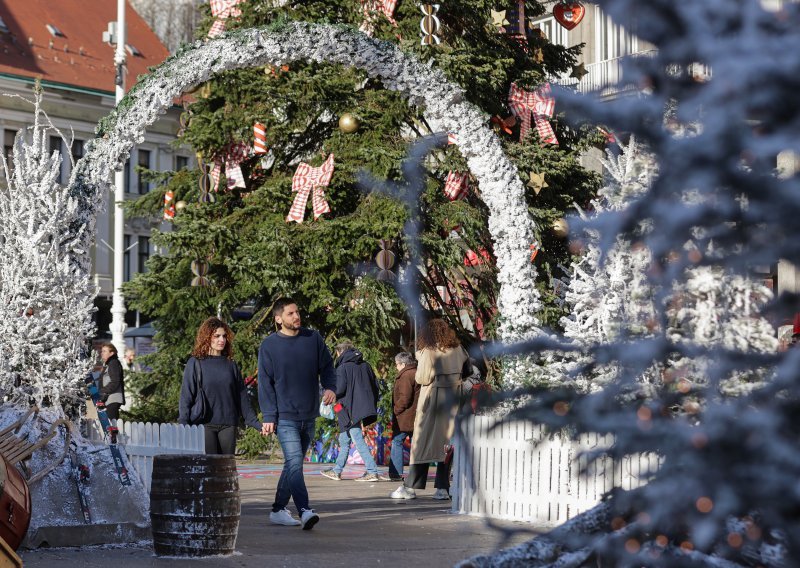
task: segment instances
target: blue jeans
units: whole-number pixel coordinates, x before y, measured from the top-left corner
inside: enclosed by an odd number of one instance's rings
[[[308,494],[303,475],[303,468],[304,458],[314,434],[315,420],[298,421],[279,419],[277,426],[277,434],[284,456],[284,465],[278,482],[275,499],[272,508],[272,512],[277,512],[287,507],[291,496],[299,513],[310,508]]]
[[[406,438],[410,435],[404,431],[393,436],[392,441],[390,458],[389,471],[390,477],[402,476],[404,468],[403,461],[403,444]]]
[[[367,444],[364,439],[360,425],[351,428],[347,431],[344,431],[339,434],[339,452],[334,469],[335,472],[341,474],[347,462],[351,440],[355,445],[365,464],[367,473],[378,474],[377,466]]]

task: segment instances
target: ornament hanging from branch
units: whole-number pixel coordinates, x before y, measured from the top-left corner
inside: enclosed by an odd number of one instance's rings
[[[525,10],[525,0],[516,0],[511,9],[507,11],[508,25],[505,29],[505,33],[518,42],[522,48],[528,51],[528,46]]]
[[[499,33],[505,33],[505,26],[509,25],[509,22],[506,18],[506,10],[499,11],[491,10],[490,9],[490,13],[492,21],[492,25],[496,28]]]
[[[581,79],[590,72],[586,68],[584,63],[580,62],[579,64],[573,65],[571,70],[570,77],[576,78],[579,82]]]
[[[579,24],[585,15],[585,8],[578,0],[566,0],[556,4],[553,8],[553,14],[556,21],[567,30],[571,30]]]
[[[420,22],[420,27],[422,32],[421,45],[435,45],[440,43],[440,39],[437,35],[440,23],[437,14],[439,8],[439,4],[420,4],[420,10],[424,14]]]
[[[229,17],[236,17],[241,16],[241,10],[236,6],[244,0],[210,0],[209,3],[212,15],[216,18],[208,33],[208,38],[214,38],[221,34],[225,29],[226,22],[224,21]]]
[[[210,285],[210,279],[206,277],[209,270],[209,263],[202,260],[195,260],[191,262],[191,270],[194,276],[191,282],[191,287],[205,287]]]
[[[563,218],[559,218],[554,221],[551,228],[554,235],[558,238],[566,238],[569,233],[569,226],[567,220]]]
[[[176,212],[174,200],[174,191],[166,191],[164,198],[164,206],[163,219],[167,221],[173,220]]]
[[[466,171],[465,173],[449,171],[447,176],[444,188],[444,193],[450,201],[458,200],[463,198],[467,195],[468,189],[468,179],[469,175]]]
[[[396,280],[396,276],[391,270],[395,263],[395,254],[390,250],[393,246],[393,241],[389,239],[380,239],[379,242],[380,249],[375,258],[376,265],[380,269],[376,280],[387,282],[393,282]]]
[[[348,134],[356,132],[359,128],[360,124],[357,118],[353,115],[349,113],[343,113],[339,119],[338,124],[340,131],[344,133]]]
[[[242,188],[246,187],[243,173],[240,164],[248,157],[250,148],[246,143],[242,142],[229,144],[222,152],[214,157],[214,165],[210,173],[211,179],[211,186],[214,191],[218,191],[219,183],[221,176],[221,172],[224,164],[227,182],[226,184],[228,189],[232,189],[236,187]]]
[[[322,214],[330,212],[330,208],[325,198],[323,188],[329,185],[335,168],[334,156],[332,152],[320,167],[313,167],[304,162],[300,162],[292,180],[292,191],[297,193],[293,202],[289,213],[286,218],[286,222],[302,223],[304,219],[306,206],[309,194],[312,194],[313,213],[316,221]]]
[[[531,121],[531,114],[533,115],[534,123],[542,142],[552,144],[559,144],[549,120],[554,114],[555,101],[552,96],[549,82],[532,92],[526,91],[512,82],[508,98],[509,108],[521,120],[520,135],[520,141],[524,139],[530,129]]]
[[[203,155],[199,152],[196,154],[197,158],[198,168],[200,171],[200,175],[198,184],[200,193],[199,198],[199,203],[213,203],[215,200],[214,196],[210,192],[211,180],[209,167],[203,159]]]
[[[529,177],[529,181],[527,185],[533,189],[536,195],[540,194],[540,190],[549,186],[545,180],[545,175],[542,173],[534,172],[530,172]]]
[[[266,143],[266,129],[265,125],[257,121],[253,126],[254,139],[253,148],[253,152],[256,154],[268,154],[268,149]]]

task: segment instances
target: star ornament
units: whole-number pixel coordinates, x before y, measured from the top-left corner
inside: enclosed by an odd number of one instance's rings
[[[548,187],[545,177],[543,173],[537,173],[531,172],[529,175],[529,181],[527,185],[533,189],[536,195],[540,194],[541,189]]]
[[[575,78],[579,81],[586,75],[590,72],[585,68],[585,64],[582,62],[572,66],[572,70],[569,76]]]
[[[506,10],[496,11],[490,10],[492,20],[492,24],[497,28],[502,30],[505,25],[510,25],[509,21],[506,18]]]

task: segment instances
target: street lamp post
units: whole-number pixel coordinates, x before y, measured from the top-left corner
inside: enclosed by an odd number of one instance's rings
[[[125,319],[126,310],[121,288],[124,277],[124,212],[122,206],[125,199],[125,170],[115,172],[114,215],[113,262],[113,291],[111,312],[112,320],[110,327],[112,334],[112,342],[120,353],[124,353],[125,346],[124,333],[126,328]],[[117,17],[115,35],[116,45],[114,61],[115,65],[115,92],[117,105],[125,95],[124,82],[124,76],[126,57],[125,47],[126,41],[125,0],[117,0]]]

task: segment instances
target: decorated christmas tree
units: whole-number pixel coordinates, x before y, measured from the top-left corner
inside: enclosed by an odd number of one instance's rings
[[[319,329],[329,341],[348,336],[380,370],[391,353],[412,344],[415,326],[392,284],[400,271],[419,280],[426,308],[448,318],[466,344],[495,335],[498,324],[496,261],[480,190],[460,153],[458,139],[429,157],[427,189],[421,203],[423,261],[409,264],[403,227],[409,213],[398,200],[358,186],[355,176],[363,170],[376,179],[401,180],[400,165],[412,140],[433,132],[418,101],[405,99],[362,71],[318,61],[227,71],[198,86],[186,108],[181,139],[199,153],[201,168],[172,173],[158,189],[128,208],[131,215],[160,215],[166,194],[177,207],[164,210],[172,229],[153,238],[163,253],[151,258],[147,271],[125,288],[130,307],[156,318],[158,352],[148,363],[153,371],[134,380],[143,402],[134,413],[138,418],[174,420],[180,374],[198,323],[213,312],[236,321],[237,357],[247,376],[255,370],[256,345],[272,328],[270,305],[277,295],[292,295],[302,307],[305,324]],[[573,202],[587,203],[597,186],[596,176],[579,167],[577,156],[586,144],[579,133],[556,120],[559,105],[546,84],[570,69],[579,50],[559,47],[530,32],[527,19],[544,11],[539,3],[510,3],[505,18],[498,18],[491,6],[477,0],[450,3],[424,13],[416,3],[335,1],[286,4],[254,0],[228,3],[222,12],[207,6],[203,38],[255,26],[281,26],[293,20],[342,24],[392,43],[437,69],[463,88],[467,99],[484,110],[483,124],[494,124],[524,183],[530,183],[527,201],[540,232],[525,244],[540,275],[531,302],[537,303],[541,323],[555,326],[563,314],[550,283],[570,257],[565,237],[550,230]]]

